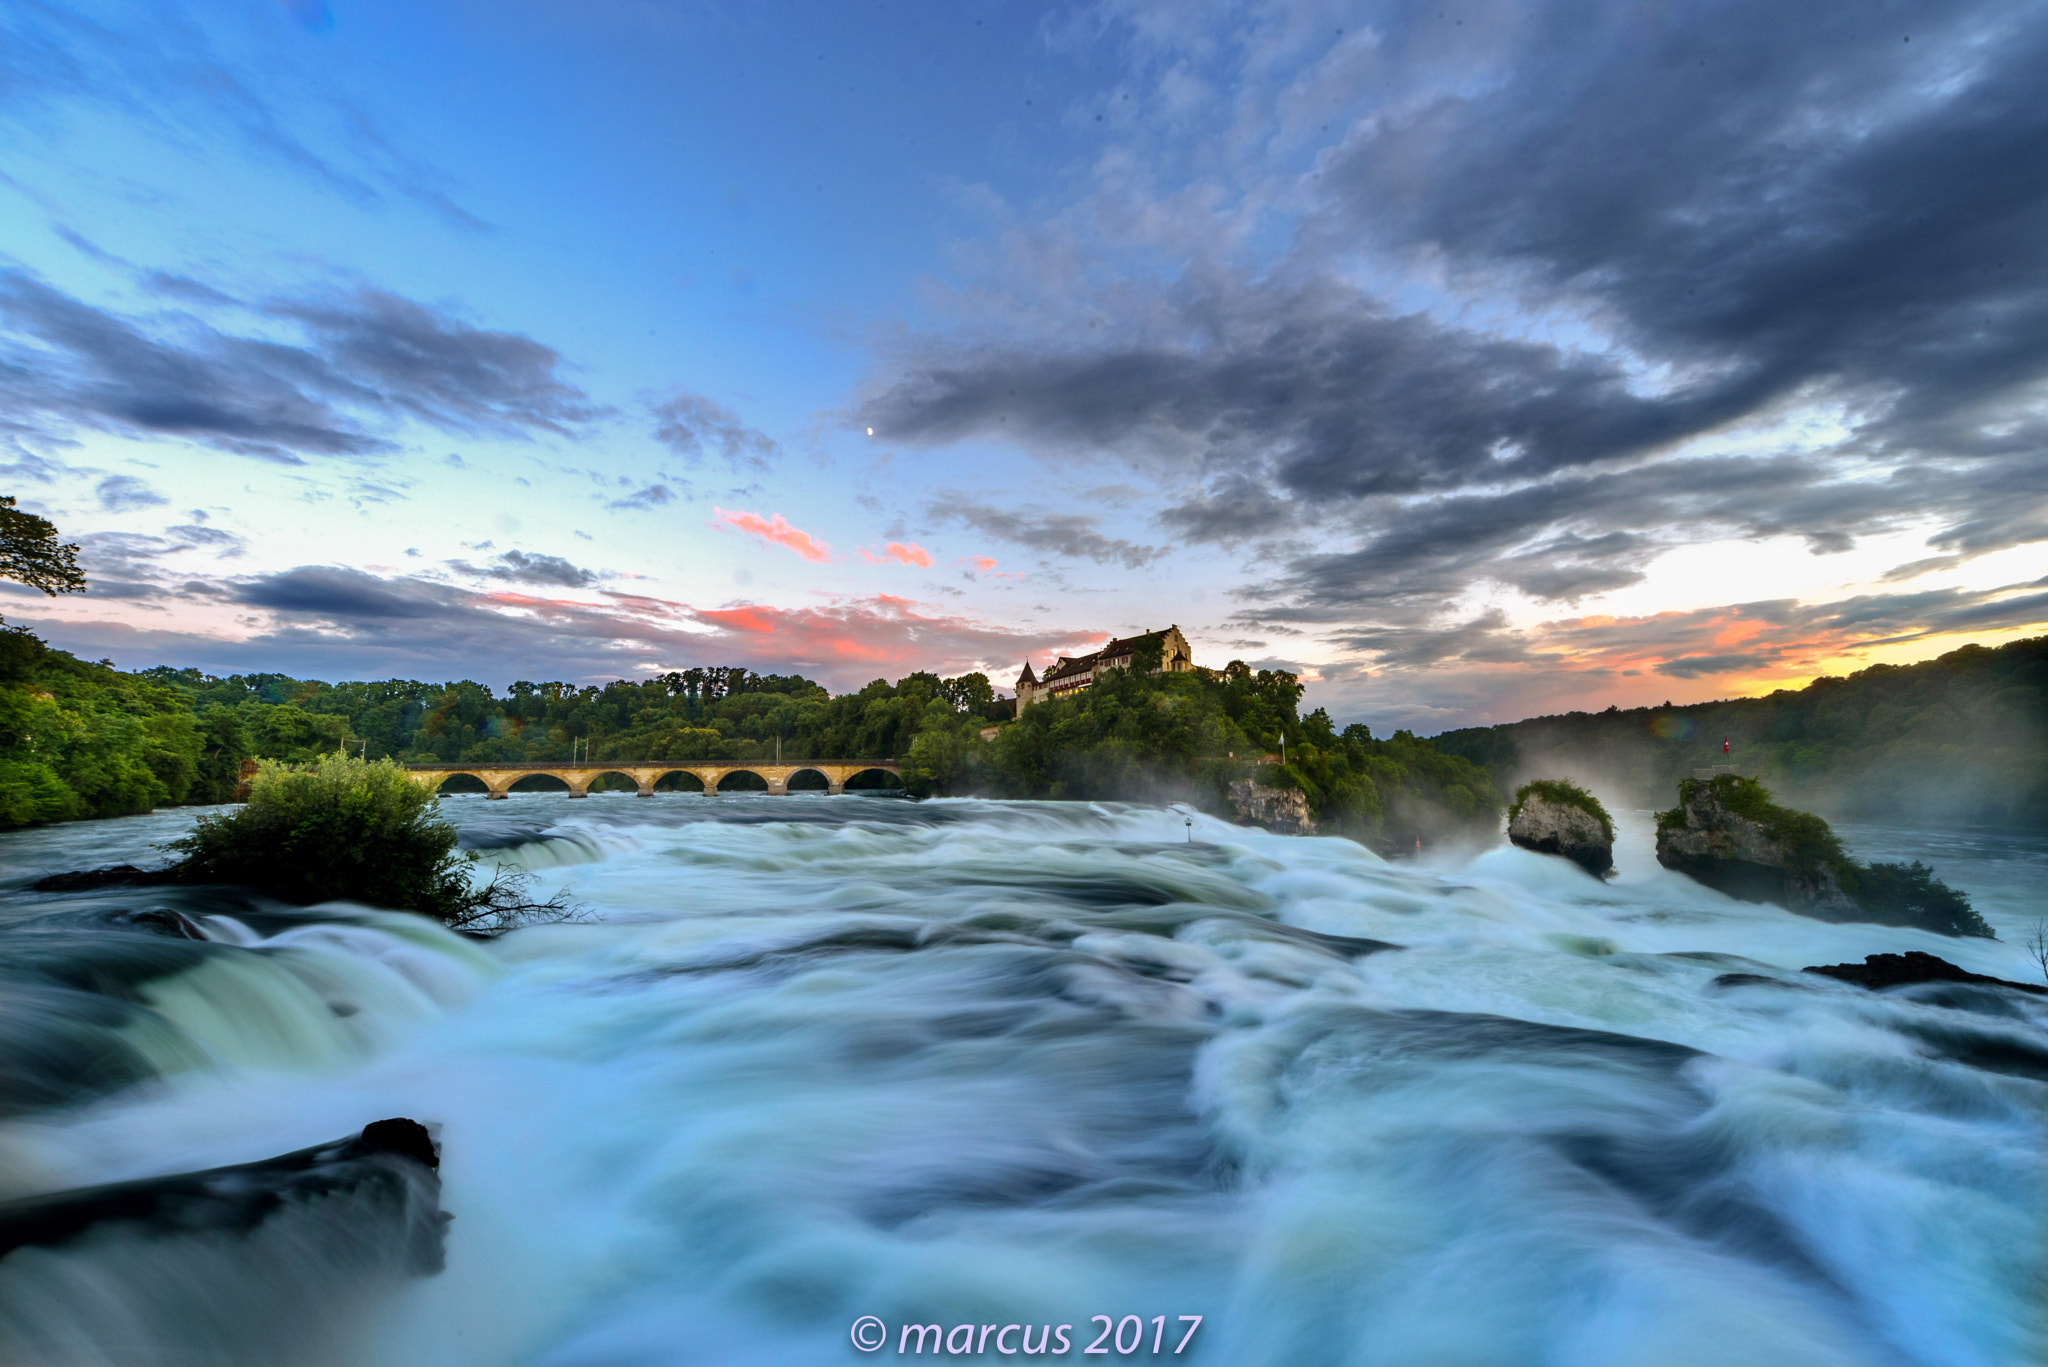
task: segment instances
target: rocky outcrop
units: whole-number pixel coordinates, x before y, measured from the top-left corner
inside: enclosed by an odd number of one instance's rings
[[[2048,995],[2048,987],[2011,981],[1969,972],[1936,956],[1917,951],[1909,951],[1904,954],[1869,954],[1861,965],[1852,963],[1805,967],[1804,972],[1827,976],[1875,990],[1897,986],[1934,982],[1942,983],[1953,982],[2002,987],[2039,995]]]
[[[1316,825],[1305,794],[1300,789],[1264,787],[1248,779],[1229,784],[1228,794],[1239,819],[1279,834],[1314,834]]]
[[[153,886],[175,882],[176,872],[170,868],[146,870],[127,863],[98,869],[51,874],[30,886],[32,891],[62,893],[97,890],[110,887]]]
[[[0,1203],[0,1258],[25,1246],[64,1247],[102,1230],[116,1229],[120,1239],[189,1239],[200,1236],[252,1238],[266,1226],[293,1220],[345,1229],[352,1249],[414,1276],[442,1271],[446,1226],[452,1218],[441,1210],[438,1154],[427,1127],[405,1117],[375,1121],[347,1139],[252,1163],[84,1189]]]
[[[1869,919],[1843,888],[1835,866],[1844,862],[1838,843],[1823,820],[1771,804],[1768,792],[1752,779],[1721,775],[1710,780],[1688,780],[1680,785],[1680,807],[1658,815],[1656,850],[1658,863],[1741,900],[1772,903],[1821,920],[1842,921]]]
[[[1520,848],[1570,859],[1597,876],[1612,870],[1612,828],[1595,813],[1566,794],[1547,793],[1533,783],[1518,793],[1508,828],[1509,840]]]

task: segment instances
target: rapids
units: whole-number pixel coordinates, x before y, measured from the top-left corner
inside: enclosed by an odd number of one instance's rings
[[[1998,943],[1811,920],[1732,901],[1654,866],[1646,814],[1624,814],[1614,881],[1508,846],[1387,862],[1344,840],[1281,838],[1159,809],[1086,804],[668,795],[445,801],[468,844],[572,893],[589,918],[475,943],[410,917],[343,906],[295,912],[219,889],[27,893],[43,873],[150,859],[189,811],[0,836],[0,1200],[266,1160],[405,1115],[436,1129],[448,1226],[445,1271],[404,1277],[355,1253],[341,1206],[244,1230],[108,1228],[89,1238],[0,1260],[0,1360],[12,1364],[479,1364],[540,1367],[898,1361],[903,1325],[969,1326],[964,1357],[1030,1363],[1003,1326],[1069,1326],[1068,1363],[1115,1326],[1105,1360],[1169,1358],[1193,1315],[1185,1362],[1380,1367],[2018,1367],[2048,1361],[2048,997],[1931,984],[1878,995],[1798,969],[1917,948],[2002,979],[2039,980],[2020,940],[2047,906],[2048,844],[2030,838],[1842,828],[1863,857],[1931,857],[2000,931]],[[883,1347],[863,1353],[848,1338],[860,1316],[883,1322]]]

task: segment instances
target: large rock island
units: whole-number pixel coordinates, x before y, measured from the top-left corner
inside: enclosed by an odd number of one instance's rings
[[[1849,857],[1825,819],[1775,804],[1768,789],[1753,778],[1724,774],[1682,781],[1678,807],[1657,815],[1656,855],[1659,863],[1741,900],[1775,904],[1802,915],[1828,921],[1865,921],[1917,927],[1948,935],[1996,938],[1965,896],[1937,881],[1925,864],[1864,864]]]
[[[1568,858],[1598,876],[1612,869],[1613,823],[1603,805],[1586,790],[1572,783],[1555,780],[1534,780],[1523,784],[1516,792],[1509,810],[1508,838],[1518,847]]]

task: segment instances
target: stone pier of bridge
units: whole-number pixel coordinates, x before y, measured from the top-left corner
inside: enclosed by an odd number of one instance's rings
[[[488,799],[505,799],[514,785],[526,777],[543,776],[559,779],[567,785],[570,797],[588,797],[590,785],[603,775],[616,774],[635,782],[639,796],[653,796],[656,784],[669,775],[689,774],[698,778],[706,795],[717,795],[720,783],[731,774],[745,772],[762,778],[770,794],[787,795],[791,777],[810,770],[825,778],[827,794],[841,794],[850,778],[869,771],[881,771],[901,777],[900,767],[894,762],[822,761],[783,764],[639,762],[523,763],[519,762],[420,764],[406,766],[414,781],[436,792],[448,778],[462,773],[484,784]]]

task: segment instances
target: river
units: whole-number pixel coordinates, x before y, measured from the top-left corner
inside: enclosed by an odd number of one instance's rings
[[[1654,866],[1647,814],[1626,813],[1612,882],[1507,846],[1387,862],[1344,840],[1282,838],[1148,807],[841,797],[543,796],[445,801],[467,842],[572,894],[589,918],[473,943],[410,917],[340,907],[299,914],[212,890],[23,891],[43,873],[150,859],[190,811],[1,835],[0,1199],[254,1162],[408,1115],[439,1136],[446,1269],[402,1276],[364,1252],[341,1205],[238,1228],[108,1229],[0,1261],[0,1361],[26,1364],[599,1367],[895,1361],[943,1350],[903,1326],[936,1325],[975,1360],[1153,1361],[1337,1367],[2022,1367],[2048,1361],[2048,999],[1960,986],[1872,993],[1798,969],[1917,948],[2002,979],[2039,980],[2019,941],[2048,903],[2048,842],[2029,836],[1842,828],[1865,857],[1928,857],[2000,930],[1998,943],[1812,920],[1729,900]],[[173,938],[121,914],[158,906],[184,914],[205,939]]]

